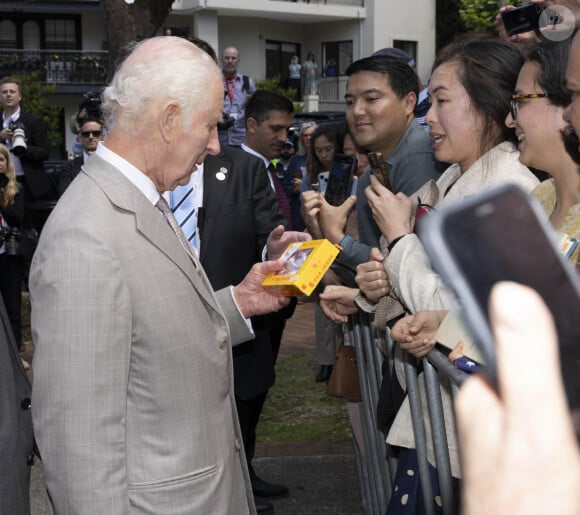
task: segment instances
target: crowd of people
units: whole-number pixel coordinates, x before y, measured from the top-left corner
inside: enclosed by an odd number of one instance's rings
[[[56,514],[133,513],[273,513],[276,498],[294,494],[287,487],[259,476],[253,466],[257,425],[276,375],[275,366],[285,326],[298,302],[314,302],[318,382],[327,382],[348,315],[366,310],[395,343],[393,374],[384,369],[376,422],[399,461],[387,514],[424,514],[411,419],[402,366],[406,353],[421,359],[435,347],[437,328],[454,313],[454,295],[433,269],[415,229],[420,216],[503,184],[515,184],[537,202],[562,241],[580,241],[580,34],[558,41],[539,41],[537,35],[507,37],[498,17],[501,38],[468,33],[438,52],[426,88],[417,76],[413,60],[396,49],[381,49],[348,65],[343,125],[303,123],[295,141],[291,137],[294,103],[279,93],[256,89],[253,79],[239,73],[240,51],[231,45],[219,57],[205,41],[165,35],[135,44],[99,98],[98,109],[81,104],[74,120],[76,158],[66,163],[52,182],[41,167],[49,152],[43,121],[21,109],[20,83],[11,76],[0,80],[3,126],[0,136],[0,310],[3,341],[0,363],[0,462],[15,464],[0,480],[0,513],[30,514],[28,484],[35,453],[42,457],[49,509]],[[580,457],[575,420],[568,410],[559,369],[557,335],[549,312],[535,292],[514,284],[498,284],[490,297],[490,316],[497,342],[498,389],[477,375],[467,381],[455,398],[447,384],[441,387],[452,472],[462,513],[579,513]],[[261,288],[262,279],[285,266],[279,258],[289,243],[324,237],[341,248],[337,259],[312,299],[278,297]],[[338,153],[356,157],[356,192],[338,206],[327,203],[322,189]],[[59,196],[29,264],[13,246],[17,235],[34,225],[32,205],[53,192]],[[34,348],[32,386],[20,357],[22,280],[29,280]],[[292,56],[289,77],[304,94],[316,93],[318,68],[311,54],[302,65]],[[368,153],[380,154],[388,173],[388,185],[379,181],[369,166]],[[441,514],[433,448],[428,449],[434,498],[428,509]],[[356,402],[348,407],[357,445],[365,454]],[[559,0],[563,4],[580,20],[579,0]],[[566,256],[571,266],[580,271],[580,247]],[[461,356],[461,328],[450,360]],[[429,110],[417,107],[427,93]]]

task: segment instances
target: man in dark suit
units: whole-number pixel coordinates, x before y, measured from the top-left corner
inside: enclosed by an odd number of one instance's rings
[[[44,199],[52,193],[52,188],[50,180],[44,169],[43,162],[48,159],[49,153],[46,130],[44,123],[41,118],[21,109],[21,92],[19,80],[9,77],[5,77],[0,82],[0,100],[3,106],[3,127],[0,133],[0,141],[6,144],[11,151],[16,170],[16,175],[23,189],[25,209],[24,222],[25,227],[33,227],[34,217],[31,209],[33,201]],[[25,136],[26,148],[13,149],[14,125],[22,124]]]
[[[0,461],[3,465],[4,472],[0,476],[0,514],[30,515],[29,494],[30,468],[33,462],[33,453],[34,441],[30,406],[31,386],[23,366],[14,338],[2,298],[0,296]]]
[[[81,122],[80,130],[78,136],[83,148],[82,154],[72,160],[66,162],[62,167],[58,176],[58,196],[60,197],[73,180],[79,173],[83,164],[84,164],[92,153],[96,150],[98,143],[104,139],[103,127],[100,121],[93,119],[86,119]]]
[[[276,196],[270,185],[266,171],[261,161],[245,152],[232,147],[222,146],[220,154],[216,156],[207,155],[203,165],[193,175],[188,185],[178,187],[170,196],[170,204],[188,239],[199,250],[200,260],[214,289],[219,289],[230,284],[239,282],[256,262],[261,261],[265,253],[271,258],[279,254],[291,239],[306,239],[303,233],[284,232],[283,226],[286,222],[278,206]],[[274,384],[275,378],[274,368],[279,340],[274,341],[271,334],[272,328],[278,326],[277,319],[268,314],[251,318],[255,339],[237,346],[233,350],[234,386],[236,405],[248,464],[254,490],[257,512],[264,513],[272,511],[272,504],[259,496],[274,497],[286,494],[288,488],[261,480],[254,472],[251,463],[254,454],[257,424],[269,388]],[[180,207],[189,198],[198,198],[195,202],[198,232],[194,236],[195,228],[188,230],[184,220],[188,215],[180,213]]]

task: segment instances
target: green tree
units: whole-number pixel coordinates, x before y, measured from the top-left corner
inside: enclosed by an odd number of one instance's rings
[[[281,85],[280,81],[280,77],[273,77],[275,78],[261,80],[256,82],[256,90],[263,90],[272,91],[278,93],[292,101],[294,105],[294,113],[299,113],[303,111],[303,106],[300,102],[295,102],[296,94],[296,89],[292,88],[285,88]]]
[[[46,126],[48,142],[51,147],[57,147],[62,141],[62,134],[59,127],[59,108],[48,104],[47,96],[54,93],[56,89],[56,85],[45,85],[40,81],[36,72],[31,72],[15,75],[21,86],[22,105],[25,110],[42,118]]]
[[[492,33],[496,33],[494,20],[498,10],[498,0],[460,0],[461,6],[459,10],[460,17],[467,30],[472,31]]]
[[[497,34],[494,20],[497,14],[501,3],[497,0],[460,0],[461,5],[459,12],[462,22],[469,31],[486,32],[492,34]],[[521,5],[521,0],[514,0],[506,4],[517,5]]]

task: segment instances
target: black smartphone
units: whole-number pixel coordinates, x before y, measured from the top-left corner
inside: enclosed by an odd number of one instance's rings
[[[540,17],[544,9],[543,6],[536,4],[528,4],[512,10],[506,11],[501,15],[507,35],[510,36],[539,29]]]
[[[351,195],[353,177],[357,167],[357,162],[356,157],[342,154],[335,154],[331,170],[329,174],[325,192],[325,198],[328,203],[335,206],[341,205]]]
[[[558,239],[535,201],[516,185],[506,185],[466,199],[459,203],[432,212],[419,221],[419,235],[435,269],[456,295],[463,319],[486,362],[484,370],[496,385],[495,344],[488,316],[488,300],[492,288],[498,281],[512,281],[534,288],[544,300],[554,319],[558,335],[563,379],[570,407],[580,408],[580,280],[573,266],[564,260]]]

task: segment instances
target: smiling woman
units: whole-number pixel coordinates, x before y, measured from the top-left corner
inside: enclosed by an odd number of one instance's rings
[[[529,166],[540,169],[550,174],[552,178],[539,185],[532,193],[540,202],[555,229],[575,239],[580,239],[580,181],[579,166],[566,150],[565,141],[562,135],[568,125],[563,118],[564,111],[571,102],[573,94],[563,85],[570,47],[570,40],[560,42],[545,42],[531,49],[519,74],[512,100],[512,109],[506,118],[506,125],[514,129],[517,136],[521,162]],[[580,250],[576,250],[570,257],[573,262],[577,261]]]

